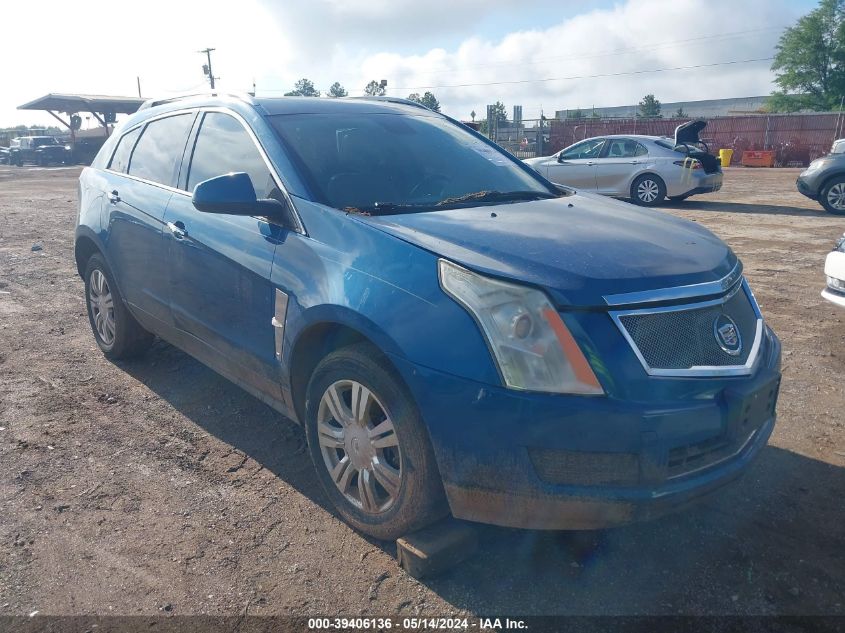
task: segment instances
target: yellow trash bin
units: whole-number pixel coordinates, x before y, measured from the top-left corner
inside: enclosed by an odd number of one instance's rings
[[[730,165],[733,153],[733,149],[720,149],[719,153],[719,157],[721,162],[721,165],[723,168],[731,166]]]

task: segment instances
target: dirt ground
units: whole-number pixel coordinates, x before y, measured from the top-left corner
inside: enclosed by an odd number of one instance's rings
[[[741,257],[764,314],[784,343],[784,376],[777,427],[768,447],[743,479],[691,510],[653,522],[591,534],[545,533],[480,527],[480,554],[442,577],[419,583],[396,568],[393,546],[363,538],[333,516],[313,474],[299,428],[188,356],[160,342],[144,360],[112,364],[96,348],[86,318],[82,283],[76,273],[72,254],[78,168],[0,168],[0,586],[0,615],[40,614],[275,614],[279,615],[714,614],[844,614],[845,597],[845,312],[821,300],[823,260],[845,223],[798,194],[793,186],[798,170],[727,170],[723,191],[673,205],[668,212],[702,223],[725,239]]]

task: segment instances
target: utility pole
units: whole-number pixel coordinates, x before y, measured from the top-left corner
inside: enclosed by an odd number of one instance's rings
[[[217,49],[213,48],[207,48],[198,52],[201,54],[204,53],[207,57],[207,64],[203,66],[204,74],[208,77],[210,84],[211,89],[214,90],[215,88],[215,78],[213,74],[211,59],[211,52]]]

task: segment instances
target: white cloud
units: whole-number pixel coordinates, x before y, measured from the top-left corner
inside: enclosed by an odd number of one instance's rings
[[[768,62],[629,75],[527,83],[498,83],[560,77],[582,77],[771,57],[782,27],[793,13],[787,4],[756,0],[739,3],[727,0],[687,0],[672,3],[661,0],[631,0],[612,9],[589,12],[545,29],[512,33],[495,42],[471,36],[452,52],[436,49],[412,57],[380,52],[364,59],[359,79],[377,75],[390,78],[391,93],[400,96],[430,88],[447,110],[463,118],[474,108],[481,115],[485,105],[499,99],[508,105],[523,104],[526,117],[538,116],[541,105],[548,115],[559,109],[636,103],[645,93],[653,93],[663,101],[686,100],[767,94],[772,88]],[[737,36],[729,34],[753,29],[752,33]],[[710,35],[720,36],[712,39],[698,39]],[[487,83],[500,85],[461,85]]]
[[[71,10],[63,0],[15,1],[4,4],[4,23],[23,25],[34,15],[53,16],[36,27],[6,29],[0,43],[0,125],[53,121],[47,114],[16,112],[15,106],[51,91],[136,95],[135,76],[140,76],[145,97],[205,87],[200,48],[215,46],[214,69],[222,89],[245,90],[256,80],[259,94],[279,95],[299,77],[310,77],[322,91],[338,80],[356,95],[370,79],[388,79],[391,94],[401,96],[425,90],[422,86],[447,86],[626,72],[772,56],[780,28],[795,18],[796,8],[785,0],[628,0],[609,9],[593,10],[555,22],[557,3],[545,0],[522,6],[509,0],[313,0],[303,3],[246,0],[219,2],[149,0],[144,5],[116,0],[94,0]],[[541,104],[548,115],[556,109],[632,103],[650,91],[663,101],[765,94],[771,90],[771,75],[766,63],[603,78],[478,86],[431,88],[448,113],[465,119],[473,108],[482,116],[485,105],[499,99],[508,105],[523,104],[525,117],[538,115]],[[508,22],[529,13],[538,16],[536,29],[508,32]],[[696,38],[751,29],[758,30],[743,37]],[[494,31],[505,35],[483,36]]]

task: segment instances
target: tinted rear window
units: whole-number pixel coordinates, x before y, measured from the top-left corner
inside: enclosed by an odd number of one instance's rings
[[[176,115],[152,121],[146,126],[131,155],[128,174],[170,186],[175,186],[179,166],[187,139],[194,117],[193,113]]]
[[[113,156],[109,164],[109,169],[123,173],[127,173],[131,153],[140,134],[142,127],[138,127],[124,135],[119,141]]]

